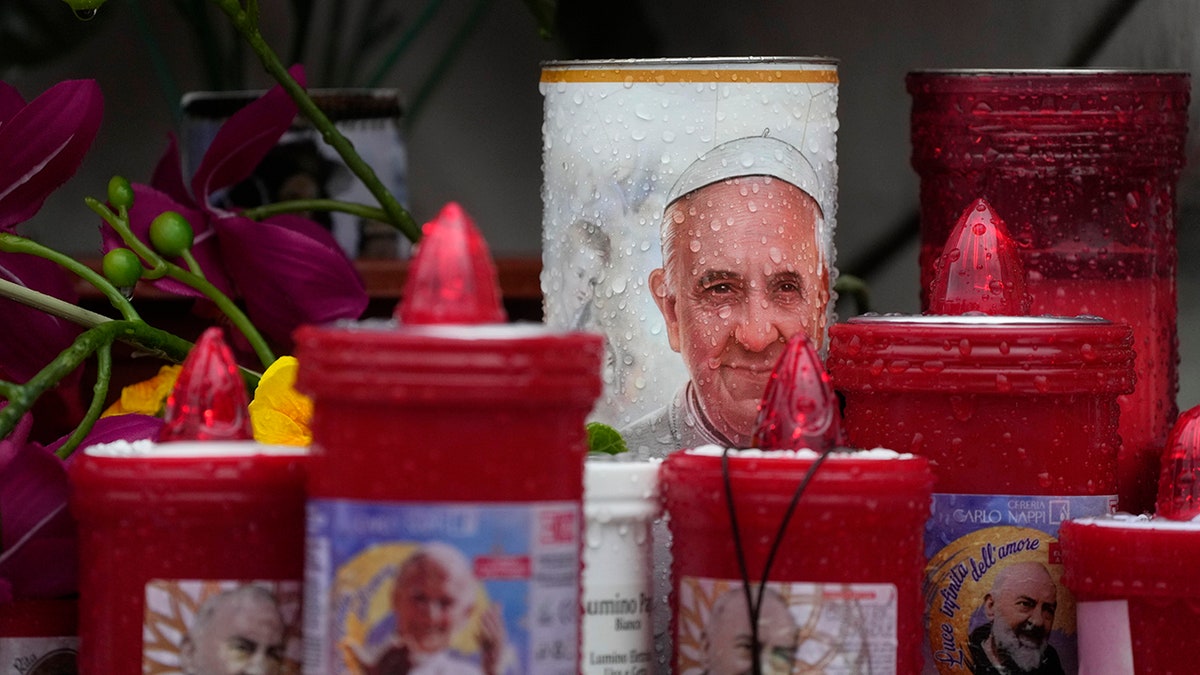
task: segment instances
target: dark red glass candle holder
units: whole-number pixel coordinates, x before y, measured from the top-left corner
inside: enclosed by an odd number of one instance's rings
[[[922,307],[928,307],[928,290],[935,271],[934,265],[960,212],[977,198],[986,198],[1008,225],[1026,266],[1032,314],[1100,316],[1133,326],[1138,378],[1135,391],[1121,397],[1120,508],[1136,513],[1153,509],[1160,453],[1177,412],[1176,267],[1176,186],[1183,163],[1190,85],[1187,73],[1083,70],[993,71],[954,70],[910,73],[906,82],[913,101],[911,124],[912,164],[920,177]]]

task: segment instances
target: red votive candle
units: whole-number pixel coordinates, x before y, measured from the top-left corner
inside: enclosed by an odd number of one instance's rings
[[[1110,675],[1179,674],[1196,672],[1196,658],[1192,647],[1200,634],[1200,575],[1196,574],[1195,561],[1200,559],[1200,523],[1174,521],[1122,515],[1109,518],[1088,518],[1063,523],[1060,533],[1065,566],[1064,581],[1078,600],[1080,672]]]
[[[77,673],[78,627],[78,604],[76,599],[66,599],[22,599],[0,604],[0,664],[10,664],[17,673],[47,672],[52,673]]]
[[[928,307],[927,289],[935,274],[935,263],[960,211],[977,198],[985,197],[1008,224],[1028,274],[1027,289],[1032,301],[1031,314],[1099,316],[1133,326],[1138,378],[1134,391],[1120,397],[1122,447],[1118,462],[1120,509],[1138,514],[1153,509],[1160,454],[1177,411],[1176,268],[1176,186],[1183,163],[1190,87],[1188,74],[1127,71],[1042,71],[938,71],[910,73],[907,82],[912,99],[912,163],[920,177],[922,307]]]
[[[541,326],[505,324],[495,269],[483,238],[460,206],[450,203],[426,226],[393,322],[349,323],[326,327],[306,327],[297,332],[298,388],[312,396],[314,469],[310,487],[305,612],[306,674],[424,672],[555,673],[579,670],[582,504],[587,415],[599,394],[602,341],[598,334],[553,332]]]
[[[932,516],[927,526],[925,551],[930,560],[926,576],[926,673],[967,673],[983,656],[990,629],[1004,619],[994,604],[1022,579],[1037,586],[1055,612],[1035,640],[1044,658],[1058,660],[1067,672],[1074,672],[1075,628],[1072,598],[1057,587],[1062,568],[1056,530],[1066,518],[1110,513],[1116,502],[1118,395],[1133,388],[1131,328],[1095,318],[962,316],[863,316],[832,327],[828,367],[835,386],[845,396],[844,427],[849,444],[864,447],[883,446],[928,457],[936,477]]]
[[[586,451],[585,419],[600,391],[601,338],[594,334],[553,332],[536,325],[398,325],[388,322],[304,328],[297,332],[298,387],[313,398],[313,470],[310,482],[306,615],[306,674],[354,673],[403,661],[478,668],[489,665],[504,673],[575,672],[578,668],[583,474]],[[425,612],[416,598],[423,593],[444,599],[449,619],[438,629],[419,625]]]
[[[925,561],[921,537],[928,514],[932,479],[926,459],[884,450],[831,452],[815,472],[785,529],[780,530],[790,501],[818,454],[810,450],[792,451],[729,450],[728,473],[737,527],[734,531],[720,447],[710,446],[669,455],[659,475],[672,539],[672,627],[675,673],[750,672],[750,618],[738,555],[744,555],[752,595],[758,608],[759,644],[764,673],[820,672],[870,672],[915,673],[920,662],[921,612],[920,581]],[[778,551],[765,581],[762,576],[770,550],[778,538]]]
[[[81,452],[70,464],[71,508],[80,524],[80,673],[87,675],[148,672],[200,672],[218,662],[234,667],[220,656],[219,644],[234,638],[254,646],[242,654],[236,667],[297,668],[300,662],[300,614],[304,548],[305,454],[301,449],[263,446],[251,441],[181,441],[166,443],[141,441],[96,445]]]

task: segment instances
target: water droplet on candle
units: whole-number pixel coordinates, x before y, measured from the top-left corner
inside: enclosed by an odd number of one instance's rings
[[[1012,389],[1012,385],[1008,377],[1003,374],[996,374],[996,390],[1002,393],[1009,393]]]

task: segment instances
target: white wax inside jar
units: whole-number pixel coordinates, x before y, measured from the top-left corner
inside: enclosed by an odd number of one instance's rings
[[[1074,519],[1074,523],[1082,525],[1091,525],[1119,529],[1144,530],[1179,531],[1193,531],[1200,532],[1200,516],[1190,521],[1179,521],[1162,518],[1157,518],[1145,515],[1115,514],[1111,516]]]
[[[161,443],[145,439],[134,441],[117,441],[89,446],[84,451],[88,456],[122,458],[197,458],[271,456],[299,456],[308,454],[307,448],[295,446],[282,446],[264,445],[252,440],[238,441],[180,441]]]
[[[913,459],[914,455],[907,453],[899,453],[895,451],[883,448],[860,450],[849,448],[834,449],[829,459],[882,460],[902,460]],[[729,449],[729,455],[741,458],[792,458],[804,460],[814,460],[821,455],[812,449],[789,450]],[[687,450],[689,454],[708,456],[722,456],[725,452],[725,448],[715,445],[707,445]]]

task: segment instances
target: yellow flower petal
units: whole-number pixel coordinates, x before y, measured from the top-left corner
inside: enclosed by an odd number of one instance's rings
[[[269,367],[260,380],[249,409],[255,437],[260,443],[283,445],[308,445],[311,441],[310,425],[312,414],[312,400],[293,389],[299,364],[294,357],[285,356],[279,358]]]
[[[311,442],[311,433],[307,426],[299,423],[279,411],[267,408],[260,408],[257,413],[252,412],[251,417],[255,440],[261,443],[271,445],[308,446]]]
[[[156,416],[162,412],[165,402],[172,390],[182,368],[178,365],[162,366],[154,377],[123,388],[120,398],[102,413],[101,417],[134,413]]]

